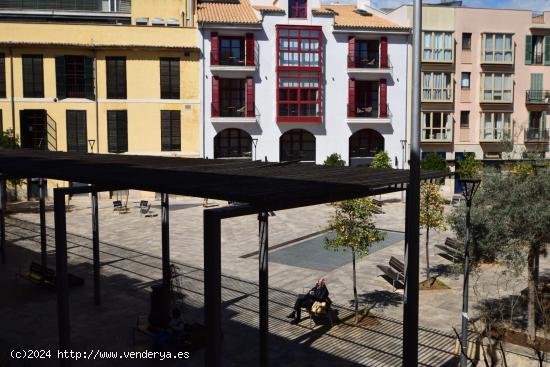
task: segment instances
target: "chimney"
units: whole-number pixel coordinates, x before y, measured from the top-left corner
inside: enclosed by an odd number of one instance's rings
[[[368,8],[372,7],[371,6],[371,1],[369,0],[357,0],[357,8],[361,10],[369,10]]]

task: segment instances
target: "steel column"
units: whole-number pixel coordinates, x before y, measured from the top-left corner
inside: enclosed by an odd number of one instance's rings
[[[54,209],[55,231],[56,265],[56,282],[58,298],[58,321],[59,343],[59,351],[70,351],[70,329],[69,306],[68,276],[67,265],[67,249],[66,226],[66,219],[65,190],[56,188],[54,191]],[[66,359],[60,358],[60,366],[70,366],[70,359]]]
[[[45,206],[46,188],[46,183],[44,178],[39,178],[39,206],[40,228],[41,252],[41,264],[44,274],[47,267],[47,247],[46,224],[46,210]]]
[[[6,205],[7,199],[6,180],[4,176],[0,174],[0,255],[2,264],[6,264],[6,256],[5,252],[6,244],[5,221]]]
[[[467,367],[468,335],[468,310],[469,288],[469,247],[470,237],[471,215],[471,202],[467,203],[466,222],[466,235],[464,247],[464,268],[463,291],[463,297],[461,327],[461,348],[460,367]]]
[[[207,336],[207,344],[205,354],[205,366],[210,367],[217,367],[221,366],[222,341],[221,338],[221,220],[215,211],[209,210],[203,211],[204,235],[204,291],[205,321]]]
[[[94,303],[96,306],[101,304],[100,279],[100,261],[99,238],[99,224],[98,201],[98,193],[94,191],[91,193],[92,209],[92,232],[93,240],[92,238],[93,250],[93,268],[94,290]]]
[[[412,93],[412,114],[410,156],[410,175],[406,206],[408,236],[405,258],[405,279],[403,325],[403,367],[418,367],[418,319],[419,297],[419,234],[420,188],[420,133],[421,111],[421,71],[422,15],[422,0],[414,0],[413,58]]]
[[[269,328],[268,321],[269,312],[268,307],[268,227],[268,218],[269,216],[267,212],[262,212],[258,214],[259,228],[259,322],[260,344],[260,367],[266,367],[269,365],[268,346],[268,332]]]
[[[169,197],[167,193],[161,193],[161,214],[162,250],[162,280],[165,291],[169,290],[170,284],[170,252],[169,229]]]

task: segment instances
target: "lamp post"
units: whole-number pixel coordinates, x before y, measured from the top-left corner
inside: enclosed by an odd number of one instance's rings
[[[469,286],[469,249],[471,220],[470,220],[472,200],[481,183],[481,179],[463,179],[459,181],[462,189],[462,193],[466,201],[467,210],[466,213],[466,232],[464,248],[464,272],[463,295],[462,316],[461,345],[461,349],[460,367],[467,367],[468,327],[468,308]]]

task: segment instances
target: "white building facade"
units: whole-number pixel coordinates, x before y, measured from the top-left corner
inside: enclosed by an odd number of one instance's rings
[[[408,42],[410,29],[388,20],[368,6],[338,5],[321,5],[318,0],[284,0],[277,3],[277,7],[257,1],[241,0],[237,3],[200,3],[198,12],[201,48],[203,55],[203,109],[202,138],[203,156],[210,158],[237,158],[276,161],[302,161],[320,164],[331,154],[338,153],[349,165],[368,164],[374,155],[381,150],[387,151],[394,167],[403,167],[402,141],[406,139]]]

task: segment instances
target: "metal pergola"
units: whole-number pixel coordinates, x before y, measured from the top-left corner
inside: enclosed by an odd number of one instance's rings
[[[365,167],[331,167],[297,163],[277,163],[257,161],[196,159],[126,155],[74,153],[22,150],[0,150],[0,254],[4,263],[6,242],[5,232],[6,180],[14,178],[40,178],[40,214],[42,265],[46,267],[45,212],[45,179],[87,183],[91,186],[53,189],[54,203],[59,350],[70,350],[71,343],[68,281],[66,211],[65,196],[80,193],[92,193],[92,206],[94,303],[100,304],[99,228],[97,192],[131,189],[161,193],[162,253],[163,284],[168,284],[170,275],[169,210],[168,195],[172,194],[230,201],[242,204],[204,210],[204,319],[208,337],[205,355],[205,366],[222,366],[221,240],[221,224],[223,219],[253,214],[258,214],[259,230],[259,366],[268,367],[268,212],[406,190],[408,198],[409,170],[373,169]],[[411,247],[406,235],[405,281],[406,287],[404,315],[418,315],[418,241],[411,241]],[[418,317],[412,317],[412,322],[405,321],[403,325],[404,340],[417,340],[418,328]],[[421,172],[420,179],[424,181],[440,180],[450,174],[445,172]],[[407,200],[406,226],[410,220],[412,201]],[[60,365],[69,366],[70,360],[60,358]],[[403,366],[412,366],[416,364],[403,359]],[[404,350],[418,347],[404,343]]]

